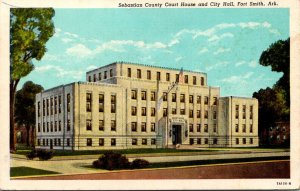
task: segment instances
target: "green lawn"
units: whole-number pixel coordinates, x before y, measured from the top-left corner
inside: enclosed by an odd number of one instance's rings
[[[51,171],[48,171],[40,169],[33,168],[27,167],[21,166],[23,167],[11,167],[10,172],[10,176],[13,177],[25,176],[40,175],[41,175],[58,174],[59,174],[59,173]]]

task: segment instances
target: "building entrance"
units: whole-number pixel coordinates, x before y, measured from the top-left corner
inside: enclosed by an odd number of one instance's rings
[[[172,125],[172,134],[173,132],[172,139],[173,145],[180,144],[182,143],[182,136],[181,129],[182,129],[181,125]]]

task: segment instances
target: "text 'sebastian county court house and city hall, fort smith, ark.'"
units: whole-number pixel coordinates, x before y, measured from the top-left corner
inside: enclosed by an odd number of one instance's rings
[[[206,73],[122,62],[117,62],[86,72],[86,82],[75,82],[46,90],[36,95],[36,148],[76,150],[118,149],[135,148],[172,148],[176,145],[189,145],[197,147],[258,147],[258,102],[255,98],[230,97],[220,97],[220,88],[208,86]]]

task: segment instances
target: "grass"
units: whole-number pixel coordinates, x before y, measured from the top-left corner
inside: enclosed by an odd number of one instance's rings
[[[13,177],[26,176],[41,175],[58,174],[60,173],[45,170],[33,168],[21,166],[22,167],[11,167],[10,172],[10,176]]]

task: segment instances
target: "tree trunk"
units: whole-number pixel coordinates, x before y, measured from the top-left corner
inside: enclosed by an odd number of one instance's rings
[[[27,146],[31,146],[30,141],[30,135],[31,137],[30,132],[30,125],[28,124],[26,124],[26,128],[27,136],[26,142]]]
[[[14,112],[15,98],[16,88],[18,84],[20,79],[16,80],[10,80],[10,150],[11,152],[15,152],[16,148],[15,147],[15,137],[14,126],[15,122],[14,117]]]

